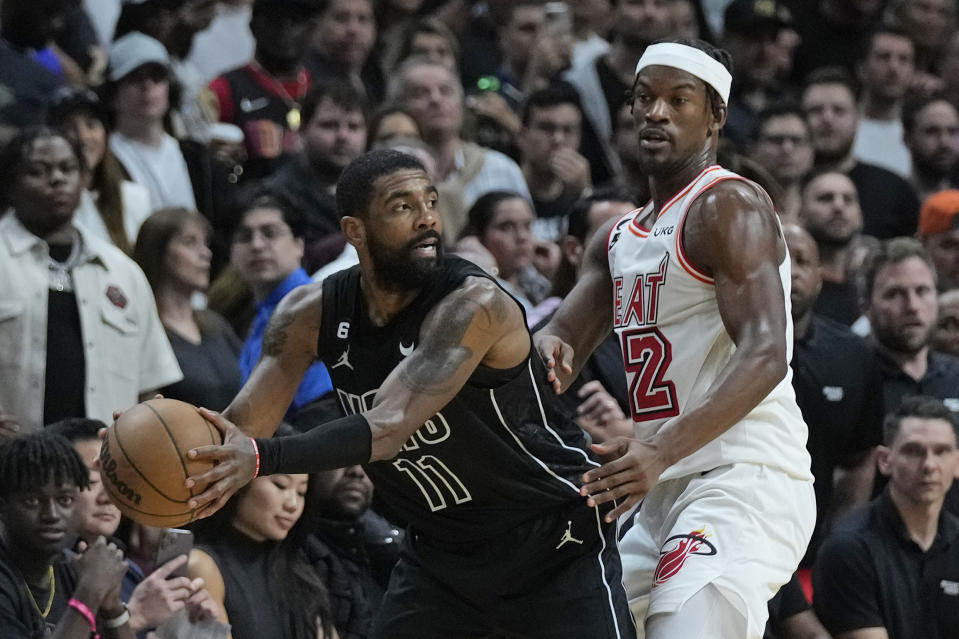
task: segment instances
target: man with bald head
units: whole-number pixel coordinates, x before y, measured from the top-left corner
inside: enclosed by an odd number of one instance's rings
[[[811,568],[817,550],[831,524],[853,507],[869,500],[875,475],[873,449],[880,443],[883,408],[879,366],[867,343],[844,326],[813,311],[822,286],[818,246],[811,234],[798,224],[785,224],[783,230],[791,260],[791,312],[794,324],[793,385],[798,403],[809,428],[807,447],[811,455],[818,515],[816,528],[801,567]],[[838,468],[842,471],[834,480],[834,471]]]

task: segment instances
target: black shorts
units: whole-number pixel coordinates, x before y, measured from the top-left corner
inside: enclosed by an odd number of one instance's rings
[[[616,524],[605,524],[599,510],[586,506],[585,500],[562,510],[541,515],[494,539],[476,543],[457,543],[428,539],[412,530],[408,536],[400,560],[394,569],[382,605],[374,621],[370,639],[518,639],[522,638],[577,639],[635,639],[636,631],[622,583],[622,569],[616,542]]]

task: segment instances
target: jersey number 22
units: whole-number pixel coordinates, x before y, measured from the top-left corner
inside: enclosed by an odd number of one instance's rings
[[[633,420],[637,422],[649,421],[676,416],[680,412],[674,383],[664,378],[664,373],[668,368],[672,358],[670,343],[656,327],[649,327],[622,332],[622,347],[626,372],[633,376],[629,388],[629,396]]]

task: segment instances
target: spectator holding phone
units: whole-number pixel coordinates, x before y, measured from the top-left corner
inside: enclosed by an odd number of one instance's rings
[[[186,555],[182,554],[156,567],[147,577],[136,564],[127,561],[120,591],[120,600],[125,602],[130,615],[130,626],[136,634],[159,626],[179,610],[189,607],[192,618],[214,614],[215,609],[201,579],[191,580],[184,576],[171,576],[177,569],[184,568],[187,560]],[[78,491],[74,501],[70,523],[78,538],[78,545],[93,545],[100,536],[120,545],[113,537],[120,524],[121,513],[110,500],[101,483],[99,470],[94,466],[100,447],[98,431],[106,426],[102,421],[74,417],[48,425],[46,431],[63,437],[69,441],[82,460],[89,475],[89,482],[86,488]]]

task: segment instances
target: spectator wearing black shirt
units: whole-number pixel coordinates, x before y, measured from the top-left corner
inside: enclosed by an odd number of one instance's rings
[[[340,639],[358,639],[368,634],[373,615],[379,608],[388,584],[391,572],[399,557],[404,535],[402,531],[372,510],[373,485],[361,466],[355,465],[346,468],[319,473],[316,480],[316,503],[318,514],[314,534],[319,547],[307,551],[319,555],[316,563],[330,590],[334,624],[340,633]]]
[[[213,80],[209,87],[216,96],[219,120],[238,125],[244,131],[247,156],[246,171],[247,177],[262,178],[277,169],[283,155],[299,149],[299,139],[295,134],[302,124],[301,107],[312,81],[310,73],[303,65],[320,6],[319,0],[254,0],[250,28],[256,42],[254,58],[247,65],[231,71]]]
[[[254,479],[219,513],[196,527],[197,544],[190,554],[187,574],[192,578],[201,577],[210,587],[211,596],[218,606],[217,617],[231,626],[233,639],[329,639],[337,636],[332,628],[327,591],[318,574],[310,564],[303,548],[309,529],[310,516],[303,511],[312,503],[309,493],[309,477],[305,474],[275,474]]]
[[[583,191],[592,185],[589,163],[578,151],[581,138],[582,113],[578,93],[570,86],[564,83],[531,93],[523,106],[522,115],[523,128],[520,137],[522,154],[521,167],[532,196],[535,214],[534,234],[539,240],[557,242],[565,235],[566,216]]]
[[[919,203],[914,191],[905,179],[886,169],[857,160],[852,152],[859,121],[855,88],[850,77],[838,68],[820,69],[808,78],[802,93],[801,104],[809,125],[815,152],[815,167],[820,170],[833,169],[848,175],[857,188],[864,223],[863,232],[881,239],[914,234],[917,226]]]
[[[143,270],[153,290],[159,316],[183,374],[183,379],[160,390],[164,396],[217,410],[225,408],[239,389],[241,381],[238,360],[241,347],[240,341],[224,318],[209,309],[198,311],[193,308],[193,295],[206,293],[210,283],[211,252],[208,246],[211,234],[209,223],[196,212],[181,207],[157,210],[144,223],[139,232],[133,256]]]
[[[890,479],[885,492],[841,524],[823,546],[814,573],[816,611],[827,628],[839,638],[879,637],[891,639],[956,639],[959,635],[959,518],[943,509],[944,498],[959,472],[956,417],[938,401],[924,396],[908,399],[885,421],[883,446],[878,447],[879,470]]]
[[[872,342],[880,361],[886,415],[895,412],[907,396],[925,395],[937,398],[955,414],[959,414],[959,359],[933,350],[930,344],[938,313],[935,269],[928,253],[917,240],[910,238],[897,238],[886,242],[867,256],[861,272],[864,309],[872,329]],[[959,489],[954,488],[946,497],[946,510],[959,514]]]
[[[938,398],[953,412],[959,413],[959,359],[935,351],[929,346],[938,313],[935,269],[928,253],[917,240],[910,238],[897,238],[884,243],[866,258],[861,272],[865,312],[871,324],[873,344],[880,358],[884,380],[885,412],[889,414],[898,408],[905,396],[926,395]]]
[[[366,99],[361,91],[348,82],[332,80],[316,83],[303,101],[303,125],[299,132],[303,149],[264,182],[268,189],[286,194],[303,214],[306,221],[303,266],[310,275],[338,256],[345,246],[345,238],[340,230],[339,217],[335,209],[335,185],[344,167],[364,151],[367,142]]]
[[[875,474],[874,447],[880,443],[883,408],[881,389],[882,383],[877,361],[867,343],[844,326],[815,314],[813,309],[821,284],[818,250],[812,237],[800,226],[788,223],[783,229],[792,264],[791,308],[794,325],[793,382],[797,400],[809,429],[807,447],[811,456],[817,502],[817,524],[807,553],[800,565],[807,568],[813,564],[816,552],[831,524],[851,509],[867,502],[871,497]]]
[[[902,112],[902,119],[905,143],[911,156],[912,168],[910,182],[922,202],[938,191],[959,187],[959,112],[955,106],[941,96],[921,96],[905,101]]]
[[[53,636],[64,639],[87,639],[98,627],[104,639],[133,639],[129,616],[119,598],[119,587],[126,569],[122,554],[114,545],[105,543],[102,538],[89,546],[74,566],[56,560],[69,542],[70,522],[77,492],[88,487],[88,471],[82,460],[65,438],[40,432],[0,442],[0,588],[0,626],[4,639],[37,639]]]
[[[838,171],[825,171],[811,175],[802,189],[799,216],[800,222],[816,241],[818,256],[822,271],[822,286],[816,298],[815,312],[849,327],[861,315],[853,268],[857,242],[863,225],[857,190],[849,177]]]

